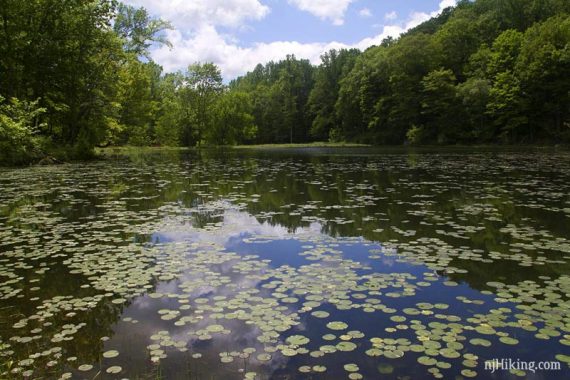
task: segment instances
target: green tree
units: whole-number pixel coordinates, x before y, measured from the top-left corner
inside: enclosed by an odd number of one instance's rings
[[[443,66],[452,70],[456,78],[463,80],[464,69],[470,58],[478,49],[481,42],[479,38],[477,26],[473,21],[473,15],[471,11],[466,10],[457,15],[457,13],[436,33],[436,43],[441,44],[440,50],[446,53],[442,55]]]
[[[192,110],[195,122],[189,125],[193,127],[191,132],[187,131],[187,144],[194,142],[199,145],[203,142],[205,131],[211,126],[212,120],[212,108],[220,95],[221,95],[224,88],[220,69],[213,63],[196,63],[189,66],[185,79],[184,106]]]
[[[152,62],[143,63],[132,57],[121,67],[118,99],[121,104],[118,123],[123,127],[115,142],[121,144],[128,143],[141,146],[150,144],[153,140],[154,114],[158,104],[153,83],[159,80],[161,68]]]
[[[252,114],[251,97],[246,93],[234,91],[225,91],[219,98],[213,108],[213,126],[208,130],[207,137],[209,143],[219,145],[232,145],[252,141],[255,137],[257,129],[254,123],[254,118]]]
[[[29,102],[25,101],[20,101],[14,97],[10,102],[5,102],[4,98],[0,96],[0,164],[11,165],[16,165],[28,162],[29,160],[41,157],[40,145],[36,138],[40,131],[45,125],[41,124],[40,116],[46,112],[45,108],[38,107],[38,101]]]
[[[493,85],[490,91],[490,100],[487,106],[488,113],[493,118],[495,125],[499,127],[500,131],[499,136],[502,142],[513,143],[518,142],[522,136],[520,133],[526,126],[528,122],[528,118],[525,113],[526,104],[525,100],[521,95],[520,81],[510,70],[496,74]]]
[[[124,50],[137,56],[143,56],[149,59],[149,48],[154,43],[160,44],[172,47],[172,45],[162,33],[163,31],[173,28],[169,22],[159,19],[150,17],[145,8],[137,8],[130,5],[119,3],[116,16],[113,27],[118,36],[123,40]]]
[[[515,72],[515,64],[518,58],[522,44],[523,38],[523,34],[513,29],[509,29],[499,35],[493,44],[487,67],[487,75],[490,79],[492,84],[489,94],[489,102],[487,106],[488,113],[499,130],[498,135],[502,141],[512,143],[518,141],[520,136],[520,132],[525,128],[528,121],[525,108],[526,104],[521,92],[520,81]]]
[[[342,49],[340,51],[332,50],[321,56],[322,64],[315,70],[315,83],[308,100],[308,105],[313,120],[310,132],[311,136],[319,140],[328,140],[330,136],[330,131],[338,129],[339,123],[336,116],[335,110],[335,106],[339,96],[340,82],[352,69],[355,63],[356,59],[361,53],[355,49],[348,50]]]
[[[258,65],[255,70],[231,82],[229,87],[233,91],[245,92],[251,95],[253,107],[252,113],[255,118],[255,123],[258,127],[257,142],[304,142],[310,140],[309,132],[311,124],[311,119],[308,104],[309,95],[314,84],[313,73],[314,69],[308,60],[299,60],[292,56],[288,56],[285,60],[276,63],[271,61],[265,65]]]
[[[457,95],[459,98],[466,116],[466,120],[462,123],[469,128],[466,132],[465,137],[467,141],[482,142],[492,141],[494,130],[493,126],[488,123],[488,118],[486,112],[489,100],[490,82],[486,79],[476,77],[472,77],[457,86]],[[450,112],[454,112],[452,109]]]
[[[158,106],[155,114],[156,122],[156,142],[161,145],[170,146],[177,146],[184,143],[184,138],[183,131],[189,129],[190,120],[188,120],[189,113],[187,108],[184,107],[182,98],[184,77],[181,73],[173,73],[165,75],[160,81],[158,88]]]
[[[57,2],[46,0],[25,1],[5,0],[0,8],[0,70],[0,94],[6,98],[16,98],[29,101],[40,99],[40,106],[47,110],[43,117],[48,126],[41,133],[50,137],[55,145],[75,146],[75,155],[89,155],[92,147],[104,138],[110,122],[116,115],[117,73],[124,55],[119,39],[110,27],[114,14],[114,2],[103,0]]]
[[[421,111],[423,118],[423,123],[420,131],[414,131],[415,142],[427,142],[448,143],[458,140],[460,133],[458,130],[460,119],[460,104],[458,100],[456,88],[456,78],[452,71],[448,69],[439,69],[431,72],[422,79],[421,104]]]
[[[542,23],[536,24],[525,32],[521,48],[515,66],[514,70],[520,82],[520,89],[524,95],[527,108],[525,112],[529,120],[527,133],[529,140],[533,141],[538,138],[570,141],[570,18],[566,14],[549,19]]]
[[[366,140],[376,142],[376,141],[364,138],[369,131],[377,132],[379,125],[383,125],[387,117],[387,112],[383,100],[387,99],[390,91],[390,72],[387,56],[390,48],[382,46],[369,49],[357,58],[353,68],[340,81],[339,95],[335,107],[336,116],[339,122],[336,128],[331,131],[331,139],[338,141],[356,141],[362,137]]]

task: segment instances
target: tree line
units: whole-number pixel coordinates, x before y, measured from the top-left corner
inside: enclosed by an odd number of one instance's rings
[[[36,161],[46,156],[54,156],[61,159],[79,159],[92,157],[95,146],[122,145],[197,145],[203,142],[225,144],[247,141],[255,136],[256,130],[249,109],[249,98],[244,94],[229,91],[223,83],[219,68],[210,63],[190,65],[185,72],[165,74],[160,66],[151,60],[148,49],[154,44],[170,45],[162,33],[172,26],[166,21],[151,17],[144,8],[137,8],[110,0],[73,0],[65,1],[43,0],[2,0],[0,8],[0,164],[16,165]]]
[[[219,68],[212,63],[194,63],[182,72],[167,73],[149,57],[152,44],[169,44],[163,33],[172,26],[166,21],[151,17],[144,8],[137,8],[110,0],[29,0],[3,0],[0,9],[0,162],[10,164],[27,163],[49,154],[66,159],[88,157],[96,146],[119,145],[164,145],[181,146],[340,141],[379,144],[564,143],[570,140],[570,3],[565,0],[464,0],[395,39],[389,38],[363,52],[355,49],[332,50],[322,55],[319,66],[293,56],[260,66],[225,85]]]
[[[249,94],[253,101],[255,122],[258,128],[257,142],[305,142],[315,140],[345,141],[378,144],[564,143],[570,140],[570,2],[562,0],[463,0],[396,39],[390,38],[364,52],[356,50],[333,50],[324,54],[319,67],[312,67],[308,62],[290,57],[280,62],[257,66],[253,71],[231,83],[231,89]]]

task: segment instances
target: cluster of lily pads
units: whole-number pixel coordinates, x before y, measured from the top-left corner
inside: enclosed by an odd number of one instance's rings
[[[102,374],[111,378],[129,377],[128,354],[117,349],[113,326],[121,322],[127,331],[148,337],[141,347],[152,366],[168,365],[168,359],[187,352],[193,361],[214,361],[231,373],[247,379],[260,378],[284,367],[300,376],[325,376],[342,371],[348,379],[361,379],[371,374],[365,359],[374,360],[381,374],[410,374],[396,364],[400,361],[418,363],[408,369],[439,379],[454,373],[468,379],[480,375],[485,360],[491,359],[495,348],[528,344],[551,347],[555,353],[548,359],[561,361],[567,372],[570,358],[564,351],[570,344],[570,278],[567,271],[570,254],[570,236],[512,211],[520,208],[570,221],[569,179],[563,169],[570,168],[569,159],[541,161],[549,174],[507,157],[481,177],[483,157],[471,157],[468,164],[440,163],[437,156],[409,162],[401,157],[379,157],[366,160],[341,159],[307,165],[303,161],[233,160],[227,171],[227,162],[128,164],[101,163],[2,172],[0,186],[0,260],[0,360],[11,364],[0,368],[0,375],[28,378],[47,373],[49,377],[68,378]],[[464,294],[467,275],[501,262],[539,271],[513,279],[501,274],[476,286],[481,290]],[[250,252],[279,241],[295,241],[300,248],[288,254],[302,259],[300,264],[275,266],[271,260]],[[142,301],[153,314],[146,319],[123,316]],[[524,181],[497,182],[494,176],[525,169]],[[245,254],[227,247],[230,238],[237,238],[252,251]],[[377,321],[378,327],[374,332],[354,321],[360,318]],[[388,169],[401,172],[395,179],[379,178],[377,173]],[[365,248],[366,257],[353,258],[351,247]],[[426,293],[447,291],[454,296],[439,299]],[[391,271],[377,271],[379,265],[403,265]],[[409,173],[425,173],[419,181],[409,178]],[[457,179],[468,171],[472,177],[465,183]],[[298,186],[293,197],[283,188]],[[442,198],[448,199],[448,207],[437,207]],[[322,194],[322,199],[310,199],[308,193]],[[270,200],[277,194],[282,195],[276,206]],[[525,371],[513,370],[511,374],[526,377]],[[314,334],[307,325],[327,332]],[[293,223],[294,229],[280,226]]]

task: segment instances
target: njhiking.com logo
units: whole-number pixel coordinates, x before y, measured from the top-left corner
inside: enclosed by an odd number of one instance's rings
[[[505,358],[500,359],[496,358],[485,361],[485,370],[493,373],[500,370],[511,371],[529,371],[533,373],[537,371],[561,371],[561,363],[558,361],[524,361],[519,359]]]

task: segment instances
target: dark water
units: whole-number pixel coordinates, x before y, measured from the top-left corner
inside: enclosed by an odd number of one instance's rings
[[[124,379],[428,379],[432,378],[531,379],[570,379],[570,154],[562,151],[431,151],[350,149],[301,149],[269,151],[212,151],[116,156],[100,162],[0,171],[0,379]],[[485,369],[485,362],[494,359],[534,362],[536,370]],[[537,369],[543,361],[559,370]]]

